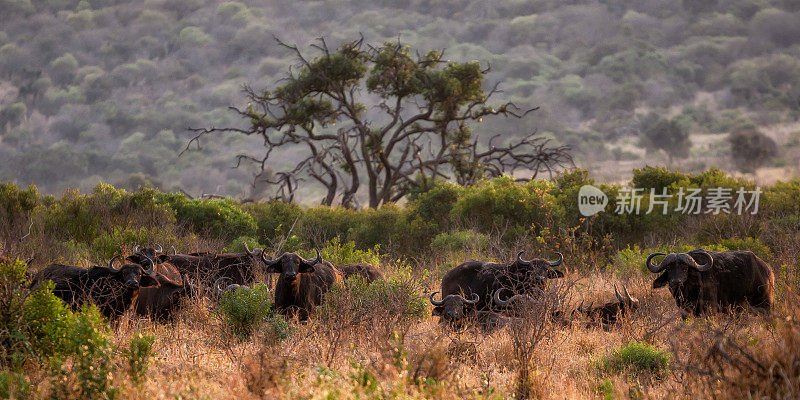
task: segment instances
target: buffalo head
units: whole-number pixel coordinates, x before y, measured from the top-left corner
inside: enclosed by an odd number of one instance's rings
[[[434,300],[435,295],[440,292],[435,292],[430,295],[430,303],[435,306],[432,315],[441,317],[443,321],[452,322],[458,321],[466,317],[472,311],[474,311],[474,305],[478,303],[480,296],[473,292],[470,300],[464,297],[456,294],[445,296],[442,300],[438,301]]]
[[[690,254],[686,253],[672,253],[667,255],[664,253],[654,253],[648,256],[646,263],[648,270],[654,273],[664,272],[654,281],[652,287],[659,288],[668,284],[673,289],[681,286],[687,281],[691,269],[700,272],[708,271],[713,265],[713,259],[709,253],[701,249],[695,253],[703,256],[707,261],[703,264],[698,264]],[[658,265],[653,265],[651,261],[658,256],[665,256]]]
[[[170,256],[165,254],[158,254],[162,253],[163,249],[160,244],[156,244],[156,248],[149,248],[149,247],[140,249],[138,245],[135,246],[133,250],[133,254],[127,257],[126,260],[144,267],[150,264],[156,264],[169,261]]]
[[[545,294],[543,290],[537,288],[532,294],[516,294],[504,300],[503,299],[502,293],[509,290],[505,288],[499,288],[493,293],[493,297],[492,299],[493,303],[500,307],[507,308],[513,308],[544,304],[545,300]]]
[[[517,259],[508,266],[512,273],[523,275],[524,282],[530,282],[540,289],[544,289],[547,279],[563,278],[563,272],[554,268],[562,263],[563,259],[563,255],[557,251],[558,259],[554,261],[550,261],[543,259],[524,260],[520,257],[526,252],[521,250],[517,255]]]
[[[125,264],[118,268],[114,268],[113,263],[120,256],[116,254],[109,262],[107,267],[100,266],[94,267],[98,272],[102,272],[112,280],[121,283],[125,287],[131,289],[137,289],[141,287],[159,286],[159,282],[154,275],[154,265],[151,263],[146,267],[136,264]]]
[[[315,259],[307,260],[301,257],[296,253],[285,253],[277,259],[272,260],[268,260],[262,251],[260,255],[261,259],[267,268],[265,272],[282,274],[288,282],[292,282],[296,279],[298,274],[311,273],[315,272],[315,265],[324,261],[316,248],[316,255]]]

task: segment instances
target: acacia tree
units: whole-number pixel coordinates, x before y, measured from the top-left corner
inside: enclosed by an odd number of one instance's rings
[[[356,196],[364,183],[371,208],[401,199],[412,190],[425,190],[437,179],[453,180],[465,186],[485,177],[494,177],[520,169],[529,171],[524,181],[572,162],[567,147],[547,147],[547,141],[533,133],[508,143],[499,143],[500,134],[492,137],[486,145],[479,145],[468,124],[493,115],[521,118],[531,110],[523,112],[512,103],[489,106],[489,99],[498,91],[496,86],[487,92],[483,88],[485,70],[476,62],[463,63],[445,62],[441,51],[431,51],[424,55],[412,55],[410,48],[398,42],[388,42],[376,47],[364,44],[362,39],[345,43],[332,52],[323,38],[312,46],[313,58],[305,57],[296,46],[277,41],[295,54],[297,64],[274,90],[257,91],[246,85],[244,89],[249,102],[245,108],[231,108],[249,122],[246,128],[209,128],[193,129],[195,134],[186,147],[212,133],[233,133],[261,136],[266,150],[259,155],[241,154],[237,156],[237,167],[244,161],[255,163],[261,169],[255,180],[265,180],[275,185],[277,198],[290,202],[300,181],[309,178],[327,189],[321,204],[332,205],[341,194],[341,204],[347,207],[358,207]],[[285,170],[267,173],[275,153],[294,146],[304,146],[306,154]],[[378,102],[374,107],[367,107],[366,101]]]

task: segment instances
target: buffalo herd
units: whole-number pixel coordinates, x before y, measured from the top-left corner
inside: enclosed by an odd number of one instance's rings
[[[365,263],[337,265],[323,259],[318,251],[313,259],[306,259],[295,253],[284,253],[276,258],[268,257],[262,249],[250,250],[245,244],[243,253],[221,253],[211,252],[179,254],[174,249],[167,255],[159,245],[143,248],[137,247],[115,267],[116,256],[105,266],[94,266],[87,269],[54,263],[38,271],[31,279],[31,287],[35,289],[47,281],[53,281],[53,293],[74,309],[86,302],[94,303],[108,319],[113,320],[131,308],[138,315],[167,321],[186,299],[239,290],[255,283],[258,271],[279,274],[274,289],[274,308],[276,312],[303,321],[313,316],[313,309],[322,303],[327,292],[351,276],[357,276],[368,282],[385,279],[380,269]],[[429,295],[434,314],[444,326],[459,327],[470,321],[477,321],[484,325],[497,325],[509,318],[524,318],[524,310],[538,307],[555,320],[564,321],[577,314],[606,328],[639,308],[639,300],[629,294],[627,287],[613,288],[616,300],[598,306],[581,304],[572,311],[561,309],[559,296],[548,295],[549,281],[565,277],[561,266],[564,256],[557,252],[555,261],[539,258],[524,260],[522,250],[511,263],[499,263],[471,260],[458,265],[443,276],[440,290]],[[699,249],[684,253],[652,253],[644,262],[649,272],[661,274],[651,283],[654,290],[666,285],[684,317],[722,311],[751,310],[768,314],[773,306],[775,281],[771,267],[750,251],[711,252]],[[656,265],[654,259],[662,256]]]

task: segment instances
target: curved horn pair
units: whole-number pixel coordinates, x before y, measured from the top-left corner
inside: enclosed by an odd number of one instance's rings
[[[437,291],[432,293],[431,294],[429,298],[430,302],[435,306],[441,306],[445,303],[443,299],[439,301],[434,300],[434,296],[439,293],[441,292]],[[466,300],[468,299],[462,297],[466,303],[471,304],[475,304],[479,301],[480,297],[477,293],[472,293],[473,297],[472,300]]]
[[[555,261],[548,261],[548,263],[552,268],[561,264],[563,260],[563,254],[559,252],[554,253],[557,254],[559,258]],[[528,266],[532,263],[531,261],[523,260],[520,256],[526,252],[524,251],[520,251],[517,256],[517,263]]]
[[[678,254],[672,253],[668,255],[664,253],[653,253],[648,256],[645,264],[649,271],[654,273],[658,273],[664,270]],[[691,265],[698,270],[702,272],[709,270],[713,265],[713,259],[709,253],[704,250],[700,250],[697,254],[703,254],[709,260],[703,264],[699,264],[687,253],[679,253],[680,255],[684,254],[692,259]],[[652,259],[661,255],[665,255],[660,264],[656,266],[651,263]]]
[[[316,256],[313,260],[306,260],[301,257],[301,259],[305,264],[313,266],[323,260],[322,259],[318,249],[315,248]],[[265,252],[261,251],[260,257],[262,262],[267,266],[271,266],[277,264],[280,258],[272,260],[268,260],[265,256]],[[247,249],[246,244],[245,247]],[[249,254],[249,248],[248,251]]]

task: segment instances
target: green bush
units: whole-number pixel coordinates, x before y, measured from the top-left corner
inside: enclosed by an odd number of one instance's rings
[[[483,181],[472,187],[467,188],[462,195],[453,206],[451,218],[460,225],[472,228],[484,233],[493,233],[508,228],[503,240],[513,240],[520,237],[531,230],[537,233],[549,216],[559,220],[558,210],[554,207],[555,199],[550,192],[554,184],[547,181],[533,181],[523,184],[517,184],[512,177],[505,176],[489,181]]]
[[[199,232],[229,241],[241,236],[254,236],[257,226],[252,216],[244,211],[237,203],[230,199],[194,200],[187,199],[184,195],[176,194],[158,193],[156,204],[167,204],[176,212],[178,223],[184,223]]]
[[[365,263],[377,266],[381,265],[379,251],[381,245],[375,245],[372,249],[366,250],[357,249],[355,242],[351,241],[342,243],[338,236],[327,242],[325,246],[319,251],[323,259],[336,265],[342,265],[356,263]]]
[[[30,398],[31,385],[27,378],[24,374],[10,371],[11,370],[0,370],[0,398],[5,399],[25,399]]]
[[[615,374],[624,373],[638,374],[641,373],[649,373],[655,375],[661,375],[667,371],[671,362],[671,356],[667,351],[643,342],[639,342],[634,340],[623,346],[614,349],[608,354],[600,358],[597,362],[597,366],[602,372]]]
[[[129,369],[129,373],[131,380],[135,383],[141,383],[146,377],[150,362],[154,354],[152,349],[155,337],[151,335],[143,335],[140,333],[135,333],[130,341],[129,348],[124,351]]]
[[[51,361],[56,379],[53,390],[55,396],[63,398],[107,399],[114,399],[118,393],[113,381],[113,358],[115,349],[111,341],[111,332],[105,325],[104,317],[94,305],[84,305],[78,313],[74,314],[75,318],[70,330],[70,351],[67,357],[57,358]],[[71,358],[71,363],[67,362]]]
[[[243,206],[246,211],[251,215],[257,226],[256,238],[260,239],[266,239],[273,242],[277,242],[281,237],[289,235],[290,230],[294,227],[293,234],[297,234],[300,222],[304,215],[304,210],[296,204],[277,201],[273,201],[266,203],[250,203]]]
[[[487,235],[471,230],[461,230],[453,232],[444,232],[436,236],[431,243],[431,248],[435,253],[450,252],[456,252],[466,250],[484,251],[488,248],[489,238]]]
[[[233,335],[241,340],[248,338],[255,330],[259,326],[264,322],[271,313],[272,309],[272,295],[266,284],[257,284],[252,288],[242,288],[238,290],[223,293],[220,298],[217,308],[224,325]]]

